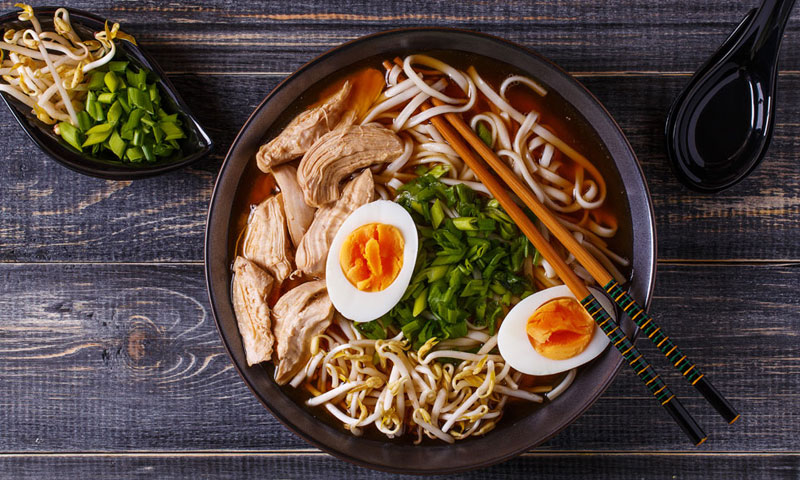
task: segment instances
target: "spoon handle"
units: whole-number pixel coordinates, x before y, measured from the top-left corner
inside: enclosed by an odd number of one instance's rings
[[[743,36],[747,41],[751,42],[750,47],[746,51],[750,59],[754,60],[762,57],[761,53],[762,49],[768,49],[770,54],[763,56],[776,63],[776,59],[771,58],[776,55],[782,39],[783,34],[796,0],[763,0],[763,2],[751,17],[747,31]]]
[[[611,298],[631,319],[668,359],[673,365],[706,399],[730,425],[739,419],[740,415],[730,403],[710,382],[700,370],[664,333],[649,314],[636,302],[628,292],[612,280],[604,288]]]

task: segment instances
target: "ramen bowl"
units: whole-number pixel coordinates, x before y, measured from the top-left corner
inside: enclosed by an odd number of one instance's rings
[[[212,310],[223,342],[240,375],[259,401],[281,422],[310,443],[340,458],[363,466],[391,472],[420,474],[449,473],[487,466],[509,459],[544,442],[569,425],[591,406],[610,384],[622,365],[622,358],[616,350],[608,349],[592,362],[581,368],[572,386],[558,398],[544,407],[535,409],[509,409],[493,431],[452,444],[430,442],[414,445],[411,438],[389,439],[368,435],[356,437],[328,419],[320,412],[308,409],[294,392],[274,382],[271,365],[248,366],[231,301],[231,267],[235,249],[230,246],[236,234],[233,218],[238,188],[246,181],[259,146],[274,135],[299,109],[313,101],[314,95],[327,80],[358,66],[368,59],[389,59],[412,52],[426,53],[446,50],[451,55],[478,56],[496,59],[542,82],[551,94],[560,96],[568,103],[569,116],[602,145],[605,154],[597,159],[597,166],[608,179],[609,195],[615,197],[620,216],[620,228],[627,231],[624,248],[631,261],[631,290],[645,304],[649,303],[655,276],[655,233],[651,201],[643,175],[633,151],[619,127],[595,97],[575,79],[550,61],[527,49],[495,37],[461,30],[425,28],[395,30],[364,37],[342,45],[309,62],[276,87],[253,112],[232,144],[220,172],[210,205],[206,234],[205,253],[206,278]],[[627,333],[634,334],[633,323],[626,319],[621,323]]]

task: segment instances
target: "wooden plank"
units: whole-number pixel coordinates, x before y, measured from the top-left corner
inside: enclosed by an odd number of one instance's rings
[[[91,477],[112,475],[118,479],[147,478],[258,478],[262,477],[305,480],[309,478],[348,479],[386,479],[388,474],[354,466],[323,454],[279,455],[207,455],[202,453],[190,456],[152,455],[116,456],[95,455],[85,456],[0,456],[0,469],[8,476],[19,480],[49,478],[56,471],[65,478]],[[797,478],[800,473],[800,461],[797,455],[787,454],[717,456],[674,455],[666,456],[653,455],[602,454],[581,453],[576,455],[527,455],[486,469],[459,474],[458,478],[468,479],[527,478],[542,476],[551,479],[591,478],[596,479],[626,479],[635,478],[660,479],[721,478],[736,480]],[[391,475],[391,478],[413,479],[420,477]],[[453,478],[452,476],[431,476],[426,478],[438,479]]]
[[[62,168],[40,153],[14,123],[7,111],[0,112],[0,134],[5,140],[0,156],[6,166],[0,204],[0,261],[42,262],[87,261],[170,262],[201,261],[206,211],[217,169],[238,129],[267,92],[277,84],[281,77],[257,75],[251,76],[179,75],[172,78],[217,144],[213,155],[192,168],[151,179],[134,182],[110,182],[85,177]],[[665,113],[687,78],[670,76],[582,76],[581,81],[598,96],[622,126],[639,157],[653,194],[659,238],[659,257],[666,261],[702,259],[760,261],[783,261],[800,259],[800,225],[794,220],[800,212],[800,178],[797,174],[796,152],[800,144],[800,76],[781,78],[775,137],[765,162],[753,175],[737,187],[714,196],[691,193],[676,181],[665,157],[662,132]]]
[[[307,449],[309,445],[278,424],[258,403],[240,379],[225,354],[209,311],[201,265],[74,265],[0,264],[0,311],[4,312],[0,328],[0,423],[0,452],[102,452]],[[727,426],[645,341],[638,344],[712,436],[704,446],[694,450],[630,372],[624,370],[599,402],[569,428],[543,446],[543,450],[715,452],[759,451],[780,452],[797,442],[800,405],[793,398],[800,385],[797,331],[787,320],[800,315],[800,302],[796,293],[800,269],[793,267],[667,265],[661,269],[653,310],[668,332],[740,409],[744,416],[734,427]]]
[[[292,71],[308,59],[347,40],[387,29],[417,26],[442,26],[472,29],[499,36],[535,49],[572,71],[616,70],[657,71],[693,71],[705,60],[733,29],[749,9],[758,4],[754,0],[688,2],[676,0],[655,3],[644,0],[530,2],[454,2],[448,1],[391,3],[356,0],[321,3],[307,0],[287,3],[275,0],[266,2],[205,1],[166,4],[153,0],[128,4],[115,4],[96,0],[82,3],[81,7],[119,22],[159,59],[168,60],[169,69],[178,72],[201,71]],[[795,12],[786,35],[787,46],[800,44],[800,12]],[[795,55],[784,55],[783,69],[800,70],[800,58]],[[12,8],[12,1],[7,1],[4,10]]]

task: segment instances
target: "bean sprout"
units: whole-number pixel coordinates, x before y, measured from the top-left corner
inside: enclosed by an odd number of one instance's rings
[[[134,38],[119,31],[119,24],[115,23],[110,27],[106,24],[104,31],[96,33],[93,40],[82,40],[72,26],[68,10],[60,8],[54,12],[52,31],[44,31],[31,6],[24,4],[15,4],[22,9],[18,17],[20,21],[30,22],[32,28],[21,30],[7,30],[0,45],[0,70],[4,84],[0,82],[0,91],[7,93],[27,106],[37,118],[45,124],[52,125],[60,121],[67,121],[77,126],[77,112],[84,99],[89,78],[86,74],[112,60],[116,52],[115,39],[122,39],[135,43]],[[8,59],[4,54],[8,51]]]

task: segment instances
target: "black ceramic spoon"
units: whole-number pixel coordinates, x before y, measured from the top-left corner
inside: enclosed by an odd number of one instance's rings
[[[668,115],[666,125],[667,150],[676,174],[683,183],[697,191],[714,193],[734,185],[751,173],[764,157],[770,142],[774,120],[778,57],[783,33],[795,0],[764,0],[760,7],[749,12],[712,58],[693,76],[689,84],[675,100]]]

